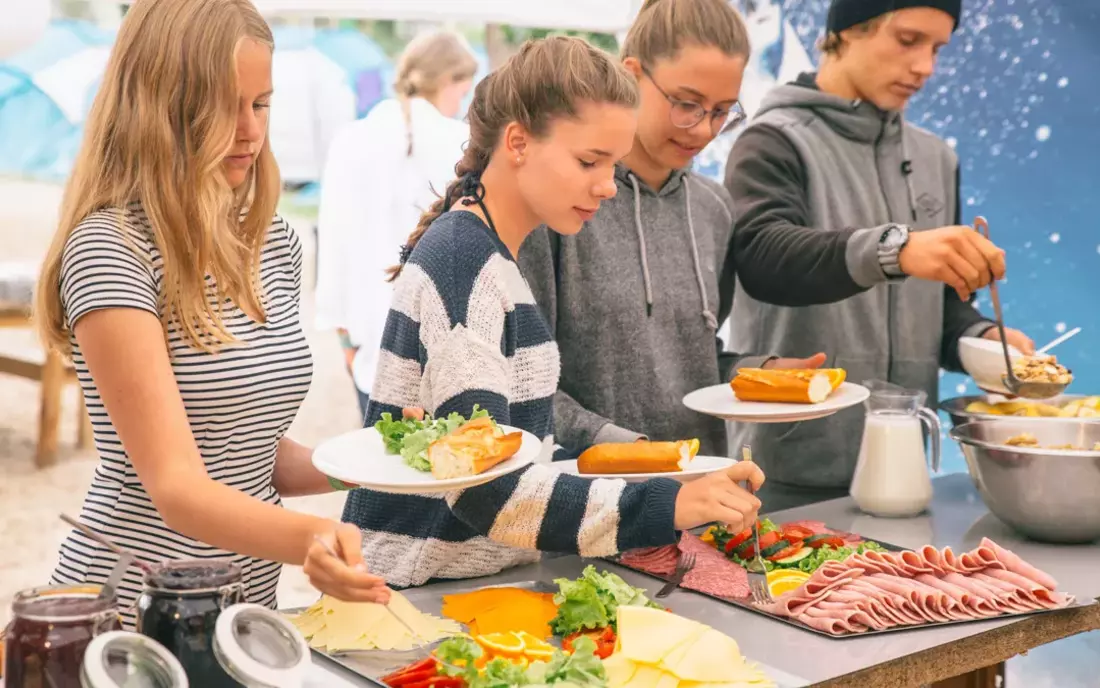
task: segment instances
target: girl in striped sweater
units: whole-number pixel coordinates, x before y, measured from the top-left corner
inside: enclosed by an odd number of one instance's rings
[[[400,414],[408,407],[423,408],[437,416],[457,412],[468,416],[477,404],[500,423],[522,428],[541,438],[553,433],[553,399],[561,369],[557,346],[514,259],[525,238],[542,223],[562,234],[575,234],[615,190],[614,164],[632,148],[637,100],[635,80],[609,56],[578,39],[557,37],[527,43],[513,58],[477,86],[469,114],[471,138],[446,193],[421,219],[392,274],[396,282],[367,418],[371,425],[385,412]],[[396,587],[419,585],[431,580],[481,576],[539,559],[540,550],[602,556],[629,549],[676,542],[676,531],[718,520],[738,528],[755,517],[759,502],[736,483],[748,479],[758,488],[764,477],[754,465],[740,465],[684,486],[667,478],[629,485],[618,479],[589,480],[563,474],[549,466],[535,465],[484,485],[439,496],[391,495],[361,489],[351,492],[343,518],[363,528],[365,561]]]

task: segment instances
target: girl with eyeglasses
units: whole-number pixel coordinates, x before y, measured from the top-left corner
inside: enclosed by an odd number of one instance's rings
[[[780,351],[752,357],[726,352],[716,333],[730,308],[733,274],[722,274],[733,223],[732,200],[720,184],[689,171],[694,157],[722,131],[736,127],[745,118],[737,98],[751,47],[744,21],[726,0],[647,0],[624,41],[621,60],[638,82],[640,105],[633,148],[615,168],[616,196],[604,201],[599,208],[576,208],[589,225],[584,232],[569,236],[538,230],[523,244],[520,266],[552,327],[561,351],[562,371],[555,403],[555,436],[564,446],[577,450],[597,443],[699,438],[703,454],[727,455],[725,423],[685,408],[680,399],[695,389],[728,381],[739,367],[817,367],[825,358],[820,354],[804,360],[776,358]]]

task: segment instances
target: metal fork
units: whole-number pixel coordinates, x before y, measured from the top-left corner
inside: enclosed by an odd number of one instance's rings
[[[696,565],[696,555],[692,553],[681,554],[678,560],[673,575],[667,583],[659,590],[655,596],[657,598],[664,598],[670,595],[682,582],[687,573],[691,571]]]
[[[750,591],[753,601],[757,604],[767,604],[773,602],[767,580],[765,564],[760,552],[759,525],[755,520],[752,526],[755,557],[749,564],[747,568]],[[750,445],[744,445],[742,449],[743,461],[753,462],[751,449]],[[746,488],[750,494],[755,493],[751,481],[746,481]]]

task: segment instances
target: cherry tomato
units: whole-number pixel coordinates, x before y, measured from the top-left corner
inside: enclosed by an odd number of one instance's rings
[[[726,544],[724,550],[726,554],[730,554],[752,536],[752,529],[746,529],[731,538]]]
[[[780,541],[782,537],[781,533],[777,531],[773,531],[759,536],[759,542],[761,550],[764,550]],[[753,540],[750,539],[741,549],[737,551],[737,555],[743,559],[750,559],[755,557],[756,552]]]
[[[798,525],[786,525],[782,527],[782,532],[785,538],[792,541],[795,540],[804,540],[816,534],[811,529]]]
[[[802,549],[803,545],[802,541],[796,539],[791,545],[768,557],[768,560],[773,562],[792,556],[800,550]]]

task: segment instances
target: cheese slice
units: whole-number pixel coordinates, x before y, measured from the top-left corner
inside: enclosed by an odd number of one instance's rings
[[[421,613],[401,593],[395,592],[391,595],[390,610],[381,604],[344,602],[326,595],[314,605],[291,620],[313,647],[331,652],[346,650],[388,650],[405,651],[413,649],[423,642],[430,643],[458,633],[462,630],[456,622]],[[416,636],[408,631],[406,624],[416,632]],[[401,619],[395,618],[391,611]]]
[[[615,653],[604,662],[610,688],[774,688],[774,682],[755,665],[747,664],[735,640],[705,625],[661,610],[636,607],[619,607],[618,612],[618,639]]]
[[[697,633],[701,625],[694,621],[658,609],[633,606],[619,606],[618,611],[618,643],[622,652],[627,658],[639,663],[657,665],[678,646]]]

